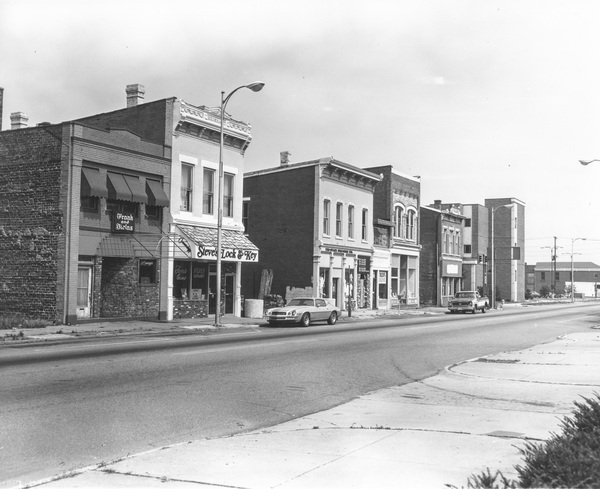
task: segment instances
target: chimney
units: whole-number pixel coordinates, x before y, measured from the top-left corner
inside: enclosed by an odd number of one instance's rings
[[[291,154],[289,151],[284,151],[280,152],[280,166],[287,166],[289,165],[289,161]]]
[[[23,112],[15,112],[10,114],[11,125],[11,129],[17,129],[26,128],[29,119],[27,115]]]
[[[144,102],[145,88],[142,84],[131,84],[126,86],[127,102],[127,108],[132,107]]]
[[[2,127],[3,109],[3,94],[4,90],[1,86],[0,88],[0,131],[2,131]]]
[[[440,200],[434,200],[434,208],[441,210],[442,206],[442,201]]]

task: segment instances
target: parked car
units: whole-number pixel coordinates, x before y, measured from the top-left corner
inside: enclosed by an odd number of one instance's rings
[[[466,312],[468,311],[474,314],[479,310],[484,314],[489,307],[489,302],[487,297],[481,297],[477,291],[460,291],[456,293],[454,298],[449,300],[448,307],[451,313],[460,312]]]
[[[303,326],[308,326],[315,321],[327,321],[328,324],[332,325],[336,323],[341,314],[341,310],[336,306],[329,303],[324,299],[318,298],[307,297],[305,298],[296,298],[291,300],[283,307],[268,309],[266,313],[266,318],[269,324],[279,324],[298,323]]]

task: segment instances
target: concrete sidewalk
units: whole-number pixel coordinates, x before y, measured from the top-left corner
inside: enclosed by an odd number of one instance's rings
[[[544,440],[553,432],[558,432],[561,419],[572,412],[574,400],[591,395],[600,388],[600,332],[572,334],[526,350],[501,353],[451,366],[439,374],[423,381],[377,391],[331,409],[265,429],[224,438],[200,440],[162,448],[85,469],[66,478],[39,483],[52,488],[105,488],[109,487],[158,488],[226,487],[231,488],[351,488],[398,487],[423,488],[466,487],[468,477],[489,468],[494,472],[499,469],[508,477],[516,478],[514,466],[522,462],[518,450],[528,440]]]

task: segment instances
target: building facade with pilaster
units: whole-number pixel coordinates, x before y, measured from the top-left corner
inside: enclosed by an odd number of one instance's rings
[[[352,305],[359,308],[372,308],[374,299],[372,288],[374,251],[373,242],[373,192],[382,177],[371,172],[329,157],[297,163],[289,163],[289,152],[281,152],[280,166],[244,174],[244,189],[246,232],[250,240],[259,247],[261,255],[260,263],[243,263],[242,287],[244,298],[260,299],[263,270],[268,270],[272,275],[270,292],[288,299],[300,295],[330,298],[342,309],[347,309],[349,299]]]

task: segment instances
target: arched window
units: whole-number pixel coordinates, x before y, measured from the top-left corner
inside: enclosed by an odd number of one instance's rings
[[[397,204],[394,208],[393,224],[394,224],[393,232],[393,236],[399,238],[404,237],[403,230],[404,225],[403,221],[404,217],[404,208]]]

